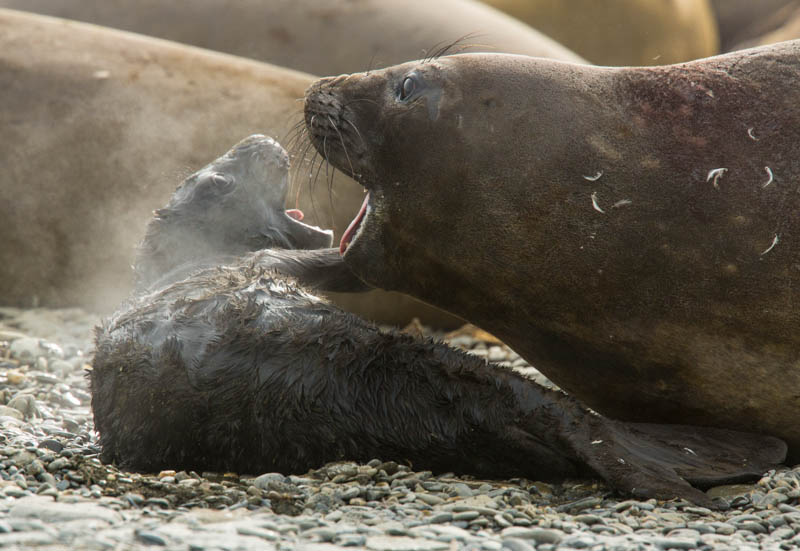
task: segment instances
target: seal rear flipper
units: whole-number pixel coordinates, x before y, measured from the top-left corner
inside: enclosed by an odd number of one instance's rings
[[[635,435],[647,442],[664,454],[659,458],[695,487],[708,488],[716,485],[743,482],[762,476],[765,472],[780,465],[786,459],[787,447],[785,442],[775,437],[724,429],[683,425],[632,423],[625,423],[626,427]]]
[[[610,421],[597,416],[589,423],[590,435],[583,433],[580,441],[572,439],[577,454],[599,475],[615,488],[640,498],[670,499],[678,496],[703,506],[713,507],[711,499],[703,492],[689,484],[703,488],[719,484],[756,479],[769,469],[777,467],[785,458],[786,446],[784,442],[772,437],[734,431],[693,426],[626,423]]]

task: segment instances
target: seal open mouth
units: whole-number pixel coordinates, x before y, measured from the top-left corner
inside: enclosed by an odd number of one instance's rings
[[[340,254],[343,255],[350,244],[355,238],[367,214],[368,206],[370,196],[368,192],[356,216],[350,223],[341,238],[339,250]]]

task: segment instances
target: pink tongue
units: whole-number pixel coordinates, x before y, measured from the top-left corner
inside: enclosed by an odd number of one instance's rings
[[[341,239],[339,250],[341,255],[343,255],[353,238],[357,230],[365,215],[369,198],[369,192],[365,198],[356,217],[351,222],[345,231]]]
[[[303,221],[304,215],[302,211],[298,209],[288,209],[284,212],[292,218],[299,221]]]

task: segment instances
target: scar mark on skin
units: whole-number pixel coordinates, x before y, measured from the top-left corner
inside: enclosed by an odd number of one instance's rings
[[[770,246],[759,255],[762,256],[768,253],[778,244],[779,240],[779,235],[776,234]]]
[[[599,205],[597,199],[597,192],[593,192],[591,195],[592,204],[594,209],[599,212],[605,214],[605,212]]]
[[[726,168],[717,168],[709,171],[707,178],[707,182],[713,179],[713,184],[714,188],[719,189],[718,181],[728,169]]]
[[[596,181],[603,175],[603,171],[599,171],[593,176],[589,176],[583,175],[584,180],[592,181],[592,182]]]
[[[632,204],[632,201],[628,199],[623,199],[619,201],[618,201],[612,205],[612,208],[618,208],[630,205]]]
[[[772,183],[774,179],[773,174],[770,168],[768,167],[764,167],[768,175],[768,181],[762,185],[762,188],[766,188],[768,186]]]

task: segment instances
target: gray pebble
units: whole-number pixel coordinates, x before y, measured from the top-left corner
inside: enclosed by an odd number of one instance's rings
[[[582,514],[574,517],[575,522],[586,524],[590,526],[594,524],[603,523],[603,519],[596,515],[586,514]]]
[[[47,470],[51,473],[53,473],[65,468],[70,465],[69,459],[62,457],[54,460],[47,466]]]
[[[112,524],[121,521],[120,515],[112,510],[89,503],[65,503],[55,502],[50,498],[38,496],[29,496],[17,500],[8,513],[10,517],[38,519],[46,523],[85,519],[98,519]]]
[[[510,527],[502,530],[501,535],[505,537],[534,540],[537,545],[544,544],[556,544],[560,542],[563,536],[562,533],[554,530],[535,528],[526,528]]]
[[[464,497],[470,497],[474,495],[473,491],[467,484],[461,483],[451,484],[451,496]]]
[[[438,523],[445,523],[453,521],[453,514],[449,512],[441,512],[431,516],[427,521],[433,524]]]
[[[366,541],[366,537],[361,534],[343,534],[336,538],[335,541],[336,544],[347,547],[352,546],[356,546],[360,547],[364,545]]]
[[[22,337],[17,339],[12,342],[9,348],[10,356],[15,359],[25,362],[33,361],[35,357],[44,354],[45,350],[40,345],[40,338]]]
[[[502,548],[511,551],[534,551],[534,547],[525,541],[520,539],[514,538],[505,538],[502,542]]]
[[[507,356],[506,352],[499,346],[491,346],[488,350],[487,356],[487,360],[491,362],[499,362],[505,360]]]
[[[136,529],[134,533],[135,538],[143,543],[149,545],[166,546],[168,542],[165,538],[158,534],[150,531]]]
[[[787,539],[792,538],[795,534],[795,530],[791,528],[786,527],[782,528],[779,528],[773,531],[770,536],[775,539]]]
[[[697,547],[697,541],[695,540],[672,538],[657,538],[652,540],[652,543],[659,549],[666,549],[689,550]]]
[[[736,527],[731,524],[727,523],[715,523],[711,525],[713,526],[716,534],[724,535],[728,536],[736,532]]]
[[[19,498],[31,495],[31,492],[24,490],[17,486],[7,486],[3,491],[4,495],[8,497]]]
[[[22,414],[24,418],[39,417],[42,416],[37,407],[35,398],[33,396],[24,394],[18,394],[7,403],[8,407],[16,409]]]
[[[444,503],[445,500],[442,498],[434,495],[428,494],[417,494],[416,499],[425,503],[429,505],[438,505]]]
[[[10,407],[5,405],[0,405],[0,417],[9,417],[13,419],[20,421],[24,420],[24,414],[14,407]]]
[[[280,484],[284,483],[286,477],[282,474],[278,473],[267,473],[259,476],[253,481],[253,485],[258,488],[264,490],[269,490],[271,484],[280,483]]]
[[[578,534],[562,539],[560,543],[560,547],[567,548],[584,549],[592,547],[597,544],[597,539],[595,537],[585,534]]]
[[[59,359],[54,359],[49,364],[49,370],[56,375],[62,379],[79,369],[81,365],[76,365],[76,362],[67,361]]]
[[[450,546],[448,543],[418,538],[414,538],[403,536],[374,536],[366,538],[366,548],[375,551],[443,551],[448,550]]]
[[[747,521],[748,522],[743,522],[737,525],[738,530],[748,531],[757,534],[767,534],[767,529],[763,525],[757,522]]]
[[[9,533],[0,534],[0,547],[6,547],[28,549],[39,546],[51,545],[55,543],[55,538],[47,532],[13,532]]]
[[[560,512],[568,512],[576,513],[596,506],[602,503],[602,498],[593,496],[591,496],[576,501],[558,506],[556,510]],[[640,504],[640,506],[644,504]]]

